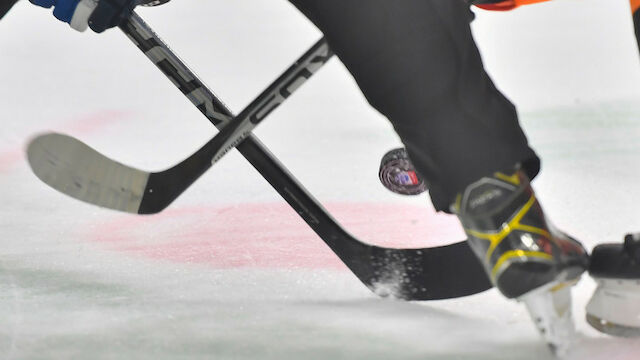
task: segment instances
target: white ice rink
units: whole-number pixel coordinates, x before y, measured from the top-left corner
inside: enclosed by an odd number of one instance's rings
[[[116,160],[155,172],[183,159],[216,133],[213,127],[118,29],[101,35],[76,33],[41,9],[22,1],[0,24],[0,359],[551,359],[522,306],[504,299],[494,290],[462,299],[434,302],[404,302],[380,299],[369,292],[337,259],[237,152],[230,153],[161,215],[148,217],[121,214],[80,203],[49,189],[30,172],[23,150],[30,137],[47,130],[72,134]],[[505,14],[480,13],[473,27],[488,67],[499,87],[519,106],[522,124],[543,160],[543,171],[534,183],[545,209],[557,225],[592,247],[599,242],[619,242],[626,231],[640,231],[640,69],[627,0],[558,0]],[[377,181],[378,158],[400,143],[384,119],[368,107],[342,65],[335,59],[257,129],[256,134],[344,225],[364,241],[407,247],[433,246],[462,238],[454,219],[430,211],[427,197],[405,198],[388,193]],[[286,0],[175,0],[166,6],[138,12],[235,112],[241,109],[321,35]],[[571,359],[640,359],[640,342],[602,336],[586,324],[583,310],[595,286],[586,276],[575,290],[574,312],[580,336]]]

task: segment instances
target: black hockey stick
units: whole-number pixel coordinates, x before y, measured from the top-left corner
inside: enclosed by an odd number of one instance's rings
[[[236,147],[241,153],[297,212],[359,279],[368,287],[380,295],[388,294],[409,300],[428,300],[452,298],[474,294],[488,289],[492,286],[480,264],[465,241],[442,247],[415,249],[393,249],[369,245],[359,241],[346,232],[263,145],[252,134]],[[132,184],[138,179],[135,170],[105,158],[100,160],[101,155],[73,138],[52,134],[36,139],[29,148],[29,161],[35,173],[46,183],[66,176],[68,188],[58,188],[68,194],[68,189],[81,185],[88,186],[88,195],[94,191],[90,188],[103,187],[102,181],[123,175],[110,173],[123,167]],[[135,13],[131,20],[120,26],[185,94],[188,85],[191,90],[187,95],[210,120],[217,125],[232,117],[231,113],[189,70],[149,28]],[[69,159],[78,159],[89,163],[97,159],[102,164],[109,164],[106,169],[94,168],[95,177],[87,182],[81,168],[87,164],[69,162]],[[85,201],[95,203],[88,196]],[[88,152],[91,156],[79,155]],[[122,189],[111,189],[117,192]],[[39,143],[39,139],[47,140]]]
[[[169,205],[220,158],[249,135],[254,127],[285,100],[333,56],[324,38],[320,40],[253,101],[235,119],[224,106],[171,51],[141,24],[137,25],[133,22],[129,25],[122,25],[122,29],[137,45],[178,87],[181,91],[211,122],[222,130],[191,156],[169,169],[159,172],[144,172],[118,163],[101,155],[80,142],[61,135],[48,135],[35,139],[28,148],[29,159],[36,175],[52,187],[82,201],[120,211],[143,214],[159,213]],[[43,150],[54,148],[64,151],[64,157],[55,156],[55,152]],[[105,178],[105,168],[110,176]],[[62,161],[66,161],[66,166],[62,167]],[[83,164],[82,169],[76,164]]]
[[[0,0],[0,19],[2,19],[9,11],[18,0]]]

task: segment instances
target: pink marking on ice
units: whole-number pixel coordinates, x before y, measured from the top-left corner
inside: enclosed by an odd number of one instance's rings
[[[98,131],[98,130],[114,123],[114,122],[123,120],[131,116],[132,112],[117,110],[104,110],[98,112],[82,115],[70,120],[61,127],[62,131],[66,132],[70,132],[78,134],[89,134]]]
[[[6,172],[10,168],[15,164],[22,160],[24,157],[22,150],[12,150],[0,153],[0,173]]]
[[[344,269],[345,267],[327,246],[298,216],[287,204],[243,204],[238,206],[170,209],[159,215],[148,217],[122,216],[91,231],[91,240],[100,242],[109,249],[148,258],[173,262],[206,264],[214,268],[309,268]],[[348,231],[359,239],[368,243],[390,247],[414,248],[439,246],[464,239],[464,234],[455,218],[444,214],[437,214],[427,206],[422,207],[392,204],[368,203],[333,203],[326,207]]]
[[[70,120],[59,126],[60,131],[80,135],[84,135],[93,133],[107,126],[131,116],[132,113],[123,111],[113,110],[105,110],[88,114],[82,115]],[[0,173],[6,172],[20,162],[26,162],[23,148],[20,146],[3,151],[0,151]]]

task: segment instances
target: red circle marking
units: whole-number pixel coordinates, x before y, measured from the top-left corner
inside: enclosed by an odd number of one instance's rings
[[[91,239],[99,242],[110,249],[154,259],[185,263],[200,263],[217,268],[322,268],[339,269],[344,267],[340,261],[315,233],[299,217],[287,204],[244,204],[222,207],[192,207],[167,210],[160,215],[150,216],[124,216],[93,229]],[[383,246],[413,248],[440,246],[463,239],[464,235],[455,217],[436,213],[428,207],[373,203],[332,203],[326,207],[348,231],[362,241]]]

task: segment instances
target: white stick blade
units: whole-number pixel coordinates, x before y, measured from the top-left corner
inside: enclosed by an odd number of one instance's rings
[[[87,203],[124,212],[137,213],[140,206],[146,185],[150,174],[124,165],[106,157],[80,141],[70,136],[54,133],[47,133],[37,137],[30,142],[27,151],[28,160],[32,170],[38,178],[51,187],[67,195]]]

